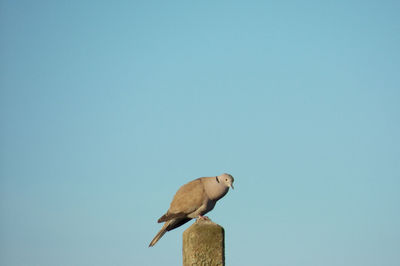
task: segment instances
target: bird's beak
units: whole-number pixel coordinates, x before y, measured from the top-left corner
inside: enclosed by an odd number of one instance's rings
[[[233,190],[234,188],[233,184],[230,184],[230,186]]]

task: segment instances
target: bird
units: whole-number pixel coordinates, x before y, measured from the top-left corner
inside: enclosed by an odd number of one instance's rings
[[[201,177],[191,181],[181,186],[174,196],[169,208],[167,212],[158,219],[158,223],[165,222],[161,229],[150,242],[149,247],[154,246],[165,233],[174,229],[186,223],[192,219],[197,218],[203,220],[207,220],[210,218],[203,216],[215,207],[217,201],[226,195],[229,189],[230,188],[234,189],[233,183],[235,179],[229,174],[225,173],[221,175],[212,177]]]

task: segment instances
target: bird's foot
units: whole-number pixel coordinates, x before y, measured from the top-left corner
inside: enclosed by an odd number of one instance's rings
[[[210,221],[210,218],[206,216],[199,215],[197,219],[197,220]]]

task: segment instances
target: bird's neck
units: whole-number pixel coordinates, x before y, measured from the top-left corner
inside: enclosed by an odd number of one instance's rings
[[[228,192],[229,188],[226,186],[220,181],[215,177],[209,177],[211,178],[206,178],[203,180],[205,188],[205,190],[209,199],[214,200],[219,200],[221,198]]]

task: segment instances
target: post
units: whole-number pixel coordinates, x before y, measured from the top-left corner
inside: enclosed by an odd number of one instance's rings
[[[205,265],[210,266],[224,266],[225,264],[224,228],[210,220],[198,220],[183,232],[183,266]]]

